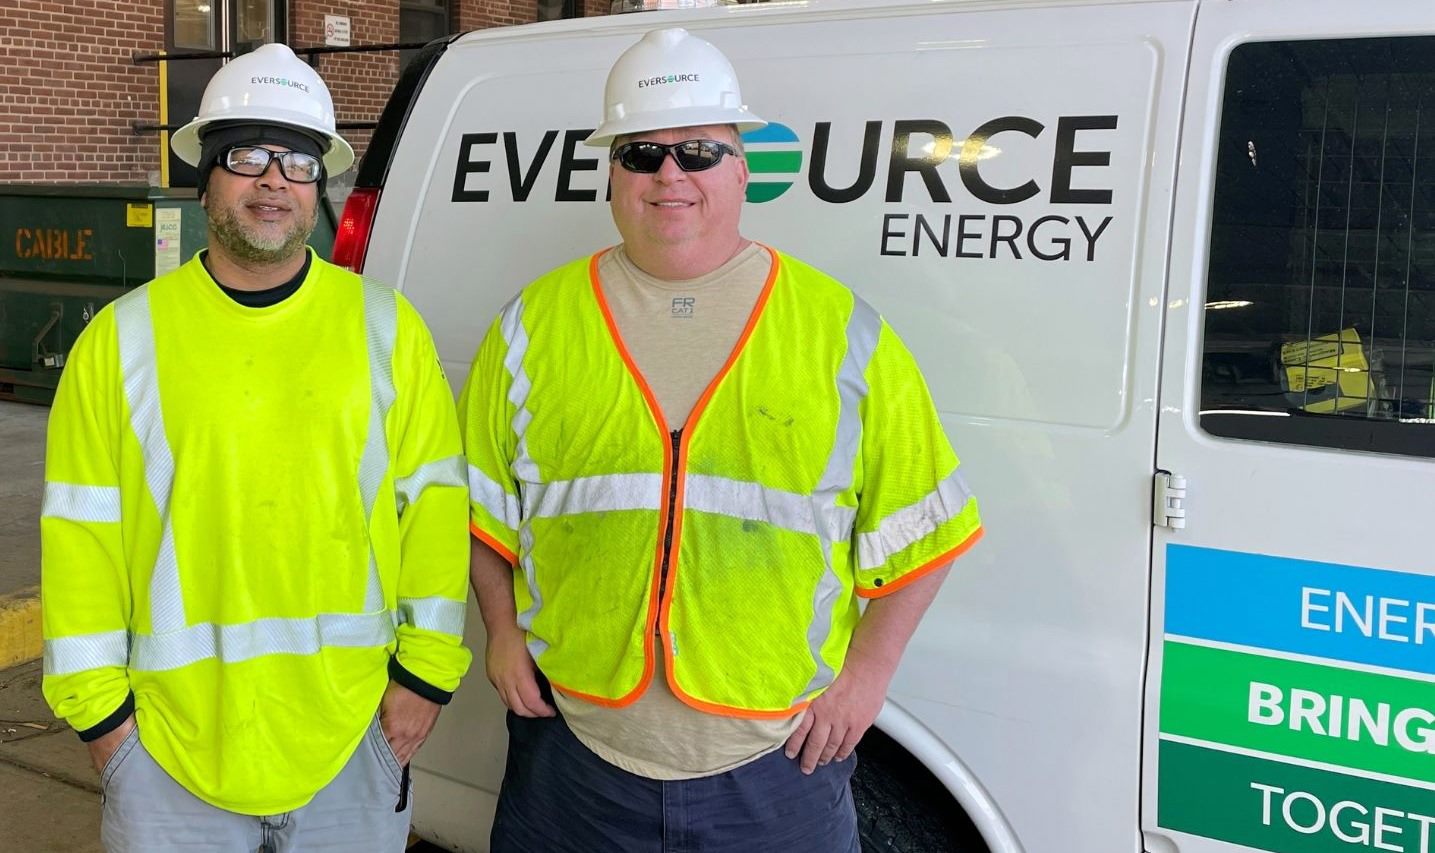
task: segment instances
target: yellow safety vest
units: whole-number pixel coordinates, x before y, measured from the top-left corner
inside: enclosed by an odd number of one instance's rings
[[[621,707],[641,696],[654,672],[654,636],[664,641],[668,681],[677,697],[701,711],[747,717],[789,716],[829,686],[840,671],[859,615],[856,597],[890,593],[953,558],[981,534],[978,513],[912,356],[885,322],[846,287],[799,261],[772,251],[770,277],[730,358],[697,402],[684,429],[668,423],[622,342],[597,280],[598,255],[563,266],[530,285],[500,313],[480,346],[460,404],[468,466],[472,532],[515,563],[515,602],[535,660],[554,685],[570,695]]]
[[[443,692],[455,689],[471,658],[462,641],[467,580],[466,492],[454,400],[423,322],[402,296],[316,258],[298,292],[271,308],[243,308],[221,292],[197,258],[101,310],[73,347],[50,417],[42,525],[45,695],[56,713],[82,733],[124,711],[131,690],[141,742],[158,763],[183,786],[213,806],[248,814],[279,814],[301,806],[338,773],[363,736],[388,682],[391,655],[402,670]]]

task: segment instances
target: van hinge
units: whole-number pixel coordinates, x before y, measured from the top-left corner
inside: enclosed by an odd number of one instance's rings
[[[1186,507],[1187,481],[1185,477],[1166,471],[1156,471],[1153,493],[1153,525],[1182,530],[1186,525]]]

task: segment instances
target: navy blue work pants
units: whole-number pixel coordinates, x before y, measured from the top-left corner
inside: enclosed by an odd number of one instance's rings
[[[691,780],[659,781],[631,774],[602,760],[575,737],[562,717],[525,718],[508,713],[509,744],[506,768],[491,838],[492,853],[767,853],[860,853],[850,781],[857,757],[827,764],[808,776],[780,749],[730,772]]]

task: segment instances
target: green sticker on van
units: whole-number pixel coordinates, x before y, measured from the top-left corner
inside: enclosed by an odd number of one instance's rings
[[[1162,782],[1158,799],[1158,823],[1165,828],[1259,849],[1287,853],[1351,853],[1358,850],[1382,850],[1397,853],[1431,853],[1435,838],[1435,791],[1279,762],[1165,740],[1159,750]]]

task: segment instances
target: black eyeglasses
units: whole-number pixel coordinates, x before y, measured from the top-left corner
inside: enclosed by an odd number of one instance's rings
[[[624,169],[635,173],[650,174],[658,172],[669,153],[681,170],[688,172],[703,171],[719,164],[725,154],[736,156],[738,152],[733,146],[712,139],[694,139],[666,145],[649,141],[637,141],[625,143],[615,148],[612,156]]]
[[[259,177],[267,171],[272,160],[279,159],[282,176],[287,180],[296,183],[314,183],[321,177],[323,169],[322,160],[312,155],[297,151],[277,152],[261,147],[236,147],[227,151],[220,161],[223,168],[234,174],[247,177]]]

